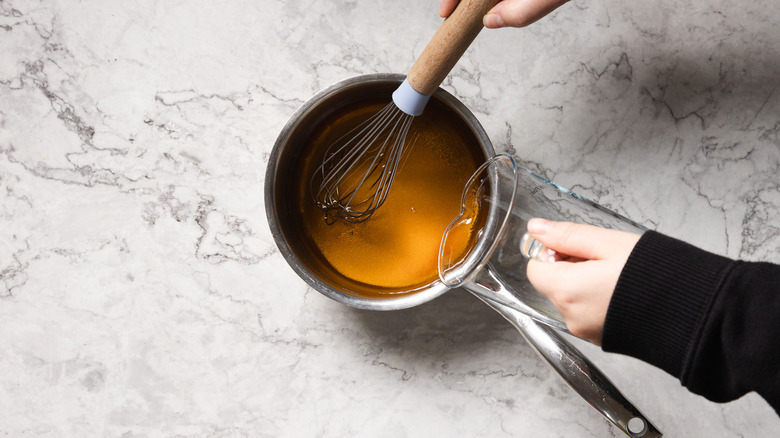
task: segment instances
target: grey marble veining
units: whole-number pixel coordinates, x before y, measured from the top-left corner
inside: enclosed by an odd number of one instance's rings
[[[347,309],[310,289],[289,269],[276,249],[266,223],[262,194],[264,171],[275,138],[295,109],[321,88],[357,73],[405,72],[438,26],[437,1],[115,1],[96,2],[0,0],[0,334],[0,434],[11,436],[533,436],[616,436],[620,433],[572,392],[497,314],[459,290],[417,308],[386,314]],[[476,113],[498,149],[519,155],[529,167],[648,226],[727,256],[780,262],[780,5],[774,0],[735,3],[724,1],[591,2],[576,0],[530,28],[483,31],[443,85]],[[780,429],[780,419],[755,393],[721,406],[689,393],[673,378],[648,365],[576,342],[668,437],[770,436]]]

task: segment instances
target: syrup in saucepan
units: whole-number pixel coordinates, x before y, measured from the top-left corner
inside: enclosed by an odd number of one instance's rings
[[[432,283],[438,278],[437,257],[442,234],[457,213],[464,184],[484,160],[483,152],[475,137],[460,119],[442,103],[432,100],[422,115],[415,118],[410,133],[407,151],[386,202],[366,221],[355,224],[340,220],[333,224],[326,223],[323,213],[312,200],[309,183],[312,174],[320,163],[328,146],[359,123],[382,108],[385,102],[373,102],[354,104],[333,113],[312,132],[302,154],[301,164],[290,183],[290,192],[301,215],[288,218],[297,222],[293,229],[305,248],[305,255],[299,251],[299,257],[315,271],[327,274],[323,277],[341,290],[373,298],[409,292]],[[465,249],[475,241],[475,226],[460,233],[452,247]]]

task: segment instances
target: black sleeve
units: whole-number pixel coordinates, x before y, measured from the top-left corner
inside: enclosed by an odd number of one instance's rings
[[[649,230],[642,237],[631,254],[620,276],[607,313],[602,340],[603,350],[629,355],[654,365],[677,377],[691,391],[713,401],[722,402],[733,400],[751,391],[757,391],[780,415],[780,265],[736,261],[707,252],[683,242]]]

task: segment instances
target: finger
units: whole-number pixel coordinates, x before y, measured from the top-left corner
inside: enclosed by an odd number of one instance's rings
[[[559,302],[568,300],[561,297],[576,298],[581,298],[596,291],[605,291],[611,295],[616,285],[622,269],[623,265],[609,260],[590,260],[583,262],[540,262],[536,260],[530,260],[527,266],[526,271],[529,281],[542,294]]]
[[[582,306],[582,289],[591,290],[590,285],[582,284],[589,280],[587,271],[583,272],[579,268],[582,264],[563,262],[548,263],[530,260],[526,268],[526,273],[530,283],[537,291],[548,299],[562,315],[567,326],[573,321],[583,317],[582,312],[577,312],[577,307]]]
[[[541,262],[533,259],[530,259],[526,267],[526,274],[529,281],[534,288],[535,289],[550,300],[554,302],[555,289],[551,284],[551,279],[556,278],[555,271],[560,263]]]
[[[537,240],[554,251],[573,257],[590,260],[596,260],[611,256],[627,257],[640,237],[638,234],[608,229],[590,225],[578,224],[567,222],[557,222],[534,218],[528,222],[528,232]]]
[[[563,317],[569,331],[574,335],[599,345],[604,322],[618,273],[605,261],[590,261],[582,263],[570,263],[564,262],[548,263],[531,260],[527,266],[527,277],[536,290],[549,299]]]
[[[573,278],[571,269],[575,264],[570,262],[558,261],[553,263],[547,262],[541,262],[533,259],[528,262],[526,269],[526,273],[530,283],[536,290],[546,297],[558,307],[558,303],[564,300],[562,297],[570,295],[572,289],[571,282],[577,278]],[[580,286],[580,284],[576,284],[575,287]]]
[[[500,2],[493,8],[488,13],[483,19],[483,23],[487,28],[514,27],[524,27],[537,21],[557,8],[569,0],[505,0]]]
[[[441,0],[439,7],[439,15],[445,18],[449,16],[454,10],[457,5],[459,0]]]

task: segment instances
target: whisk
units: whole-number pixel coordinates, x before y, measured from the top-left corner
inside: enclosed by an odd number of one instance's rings
[[[431,96],[438,88],[482,28],[482,18],[498,0],[461,0],[455,10],[440,26],[410,70],[402,84],[392,93],[392,102],[330,145],[326,151],[322,162],[315,171],[310,181],[310,190],[315,202],[326,214],[326,222],[333,223],[340,219],[353,223],[361,222],[369,218],[386,200],[399,166],[414,117],[421,115]]]

